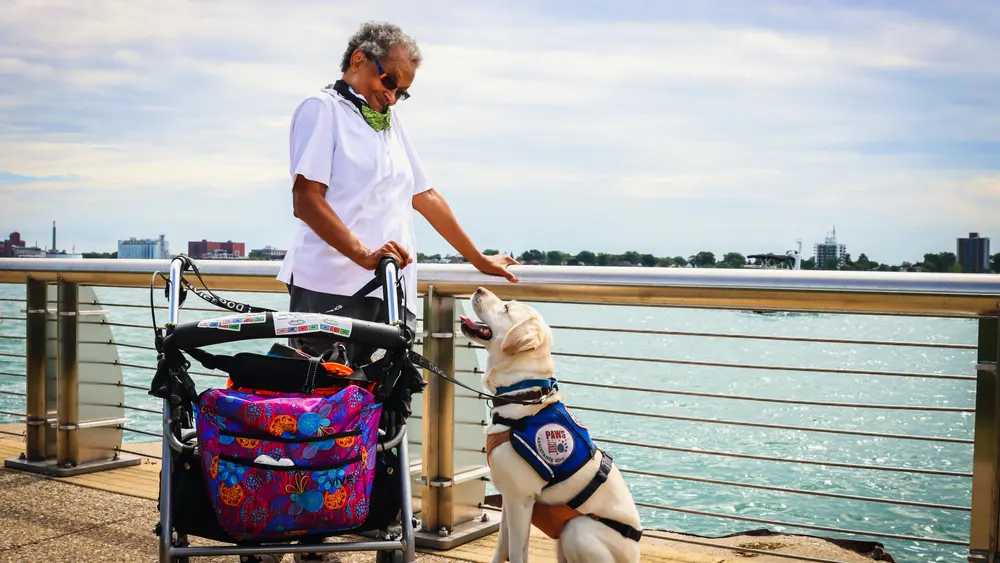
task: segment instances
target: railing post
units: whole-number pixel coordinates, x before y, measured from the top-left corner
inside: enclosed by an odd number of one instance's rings
[[[424,483],[422,490],[421,509],[422,531],[440,536],[448,536],[454,524],[452,516],[452,493],[454,437],[454,389],[451,383],[431,374],[424,392],[423,429],[423,459],[422,463]],[[449,375],[454,376],[454,298],[441,296],[430,286],[424,301],[424,350],[427,358]]]
[[[58,445],[57,465],[62,468],[75,467],[79,462],[79,402],[78,393],[79,389],[78,350],[79,345],[78,332],[78,284],[67,282],[60,277],[58,284],[58,305],[57,309],[58,321],[58,413],[57,417]]]
[[[998,368],[1000,361],[1000,319],[983,317],[979,321],[977,369],[976,408],[975,426],[970,541],[968,561],[972,563],[995,563],[998,559],[998,543],[1000,536],[1000,390]]]
[[[447,550],[495,532],[499,529],[499,523],[484,516],[482,510],[485,487],[481,479],[489,470],[467,452],[473,449],[477,452],[485,447],[485,437],[480,426],[469,426],[470,419],[480,421],[482,402],[472,398],[474,405],[471,409],[467,398],[462,405],[457,404],[455,384],[427,372],[428,384],[424,391],[423,416],[420,531],[416,533],[416,543],[422,547]],[[456,348],[456,313],[460,306],[453,295],[441,295],[432,284],[424,297],[423,352],[427,358],[445,373],[471,386],[470,379],[479,381],[474,373],[475,360],[463,359],[472,365],[461,367],[468,374],[457,378],[460,356]],[[465,420],[459,433],[456,418],[459,411],[463,412]]]
[[[91,288],[68,282],[60,277],[55,285],[27,279],[26,373],[28,430],[25,452],[18,457],[4,460],[4,467],[59,477],[65,477],[140,464],[139,456],[120,454],[122,426],[129,421],[124,416],[123,376],[112,332],[104,322],[85,321],[105,314]],[[54,298],[56,309],[48,307]]]
[[[47,422],[48,414],[46,390],[47,334],[48,319],[47,314],[47,283],[33,279],[29,276],[26,281],[26,460],[34,462],[41,462],[46,460],[49,453],[47,446]]]

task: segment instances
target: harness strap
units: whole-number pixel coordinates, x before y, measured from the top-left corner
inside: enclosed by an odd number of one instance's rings
[[[599,470],[585,488],[567,503],[572,509],[577,509],[583,504],[597,491],[600,486],[606,482],[612,468],[613,460],[612,456],[603,450],[599,450],[602,454],[602,458]]]
[[[598,517],[597,520],[618,532],[623,536],[634,541],[639,542],[643,534],[643,532],[627,524],[603,517]]]

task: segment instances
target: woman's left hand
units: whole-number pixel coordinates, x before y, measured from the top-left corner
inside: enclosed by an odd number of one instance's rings
[[[505,277],[509,282],[514,283],[518,281],[515,275],[508,270],[508,266],[520,263],[507,254],[496,254],[498,255],[483,256],[481,261],[475,266],[482,272],[489,275],[496,275]]]

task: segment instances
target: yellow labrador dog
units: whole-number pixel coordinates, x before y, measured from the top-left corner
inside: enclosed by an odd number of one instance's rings
[[[495,395],[492,425],[487,427],[487,457],[493,481],[503,498],[499,540],[492,562],[526,563],[531,524],[558,541],[559,563],[639,562],[641,523],[633,498],[611,457],[595,447],[587,429],[567,410],[555,385],[551,330],[534,308],[515,301],[506,302],[482,287],[470,299],[478,320],[461,317],[463,335],[487,348],[488,362],[482,386]]]

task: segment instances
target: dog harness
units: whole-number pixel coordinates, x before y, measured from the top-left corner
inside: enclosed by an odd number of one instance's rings
[[[553,505],[535,503],[531,523],[553,539],[559,538],[566,523],[577,516],[588,516],[614,529],[627,538],[639,542],[642,532],[629,525],[609,519],[581,513],[578,509],[607,479],[613,464],[612,456],[596,447],[587,430],[562,403],[551,403],[533,416],[521,419],[509,419],[493,414],[492,422],[510,427],[510,431],[487,435],[487,465],[493,449],[509,441],[513,449],[546,482],[545,489],[566,480],[577,472],[600,451],[602,455],[600,468],[588,485],[565,505]],[[552,378],[545,380],[525,380],[512,386],[497,388],[496,395],[518,394],[520,399],[533,397],[542,398],[557,389],[556,380]],[[494,401],[495,406],[511,403],[498,397]],[[535,388],[531,393],[517,393],[530,388]]]

